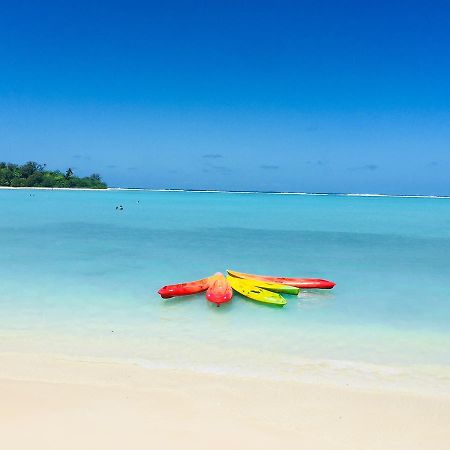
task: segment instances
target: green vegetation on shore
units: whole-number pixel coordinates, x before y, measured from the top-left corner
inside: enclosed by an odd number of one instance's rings
[[[107,185],[102,180],[100,175],[94,173],[88,177],[77,177],[70,168],[64,173],[60,171],[50,171],[45,169],[45,165],[30,161],[23,165],[19,165],[10,163],[0,162],[0,186],[17,187],[37,187],[60,188],[78,188],[101,189],[106,189]]]

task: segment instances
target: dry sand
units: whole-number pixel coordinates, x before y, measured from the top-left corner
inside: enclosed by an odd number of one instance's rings
[[[441,449],[450,449],[450,399],[391,392],[358,390],[349,386],[340,388],[320,385],[204,374],[182,371],[146,369],[132,365],[67,360],[50,357],[5,354],[0,356],[0,448],[5,450],[137,449],[291,449]]]

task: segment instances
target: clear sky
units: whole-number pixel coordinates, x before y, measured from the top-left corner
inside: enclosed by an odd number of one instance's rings
[[[0,160],[19,162],[36,159],[52,168],[72,168],[81,175],[99,171],[110,185],[128,187],[170,187],[241,190],[450,194],[450,4],[446,1],[263,1],[69,1],[0,1]]]

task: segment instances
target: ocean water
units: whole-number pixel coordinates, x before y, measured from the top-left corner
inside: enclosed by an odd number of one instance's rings
[[[0,190],[0,351],[43,353],[78,358],[134,362],[144,367],[166,367],[307,380],[339,379],[343,382],[356,373],[366,379],[404,385],[406,379],[444,391],[450,384],[450,198],[418,198],[174,192],[135,190],[86,191]],[[203,294],[179,299],[161,300],[156,292],[162,285],[198,279],[228,268],[250,273],[327,278],[338,284],[331,291],[305,290],[297,297],[289,296],[286,308],[269,307],[235,295],[231,303],[218,308],[206,301]]]

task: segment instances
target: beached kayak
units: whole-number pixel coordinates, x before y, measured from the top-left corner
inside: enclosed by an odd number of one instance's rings
[[[161,296],[161,297],[166,299],[178,296],[183,296],[190,295],[202,292],[208,290],[210,277],[195,281],[165,286],[161,288],[158,292]]]
[[[301,278],[279,277],[242,273],[235,271],[227,270],[228,274],[234,277],[243,279],[258,280],[268,282],[276,283],[307,289],[330,289],[336,286],[334,282],[322,279],[310,278]]]
[[[208,301],[214,303],[218,306],[223,303],[230,301],[233,295],[233,291],[231,286],[226,279],[222,273],[216,273],[209,281],[209,287],[206,293],[206,297]]]
[[[256,301],[271,304],[277,305],[284,306],[287,302],[282,296],[277,293],[266,290],[254,285],[251,281],[238,278],[232,276],[228,276],[227,279],[232,288],[244,296]]]

